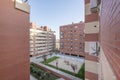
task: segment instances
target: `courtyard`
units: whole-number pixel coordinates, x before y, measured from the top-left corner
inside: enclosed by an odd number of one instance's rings
[[[73,80],[84,80],[84,75],[85,77],[84,73],[85,75],[85,70],[84,57],[75,56],[69,55],[59,53],[55,54],[57,53],[53,53],[51,54],[47,54],[45,60],[43,56],[45,55],[42,55],[34,57],[31,58],[30,61],[40,65],[42,66],[42,65],[47,68],[49,68],[49,69],[54,71],[60,74],[64,74],[66,76],[70,78],[77,78]]]
[[[55,60],[49,63],[49,64],[57,67],[63,69],[74,73],[78,73],[80,69],[83,64],[83,62],[77,61],[70,59],[63,58],[59,58]]]
[[[44,60],[41,62],[39,62],[45,65],[55,69],[66,73],[79,78],[84,80],[84,71],[85,71],[84,67],[85,69],[84,65],[85,67],[84,62],[84,58],[80,57],[73,56],[62,54],[55,54],[53,55],[45,60]]]

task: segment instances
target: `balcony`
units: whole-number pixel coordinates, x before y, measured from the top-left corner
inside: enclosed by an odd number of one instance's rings
[[[20,0],[15,0],[15,8],[25,12],[30,13],[30,5],[24,1]]]
[[[99,11],[99,8],[98,7],[100,3],[100,0],[90,0],[90,9],[92,13],[95,13]]]

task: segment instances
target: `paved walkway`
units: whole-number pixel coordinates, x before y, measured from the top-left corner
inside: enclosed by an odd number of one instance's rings
[[[72,80],[82,80],[78,78],[71,75],[58,70],[45,65],[41,64],[40,62],[44,60],[41,58],[32,57],[30,60],[30,62],[32,62],[37,64],[48,69],[53,71],[57,73],[65,76],[71,79]],[[55,54],[51,56],[47,56],[47,58],[54,57],[52,56],[57,56],[67,58],[77,60],[81,60],[79,61],[84,62],[84,59],[77,57],[64,55],[58,54],[57,55]]]
[[[60,54],[55,54],[55,56],[56,56],[67,59],[71,59],[75,61],[85,62],[85,59],[82,57],[73,56],[69,55],[62,54],[58,53]]]
[[[48,55],[47,58],[54,57],[52,56],[56,56],[67,59],[71,59],[75,61],[85,62],[85,59],[81,57],[72,56],[63,54],[55,54],[51,55]],[[39,62],[44,60],[41,58],[36,58],[41,56],[36,56],[38,57],[34,57],[30,58],[30,62],[31,61]]]
[[[30,80],[38,80],[36,78],[31,75],[30,76]]]

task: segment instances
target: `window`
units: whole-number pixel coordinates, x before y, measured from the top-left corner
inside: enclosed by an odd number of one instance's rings
[[[64,27],[63,30],[66,30],[66,27]]]
[[[62,50],[64,47],[64,43],[62,42],[60,44]]]
[[[79,35],[82,36],[82,34]]]
[[[60,32],[60,36],[61,34],[60,38],[63,38],[64,36],[63,37],[64,33],[62,32]]]
[[[60,32],[60,34],[63,34],[63,32]]]
[[[63,36],[60,36],[60,38],[63,38]]]
[[[74,39],[77,40],[79,39]]]
[[[78,26],[75,26],[75,28],[78,28]]]

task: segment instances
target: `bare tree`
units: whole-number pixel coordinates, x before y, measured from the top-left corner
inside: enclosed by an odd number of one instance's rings
[[[99,55],[100,49],[100,47],[98,47],[98,43],[96,43],[96,48],[92,47],[90,48],[95,52],[91,54],[93,54],[96,55],[94,54]]]
[[[45,62],[46,60],[46,55],[43,55],[42,57],[44,60]]]
[[[58,61],[56,61],[56,66],[58,69]]]
[[[71,65],[71,66],[75,74],[76,68],[76,66],[72,64]]]

